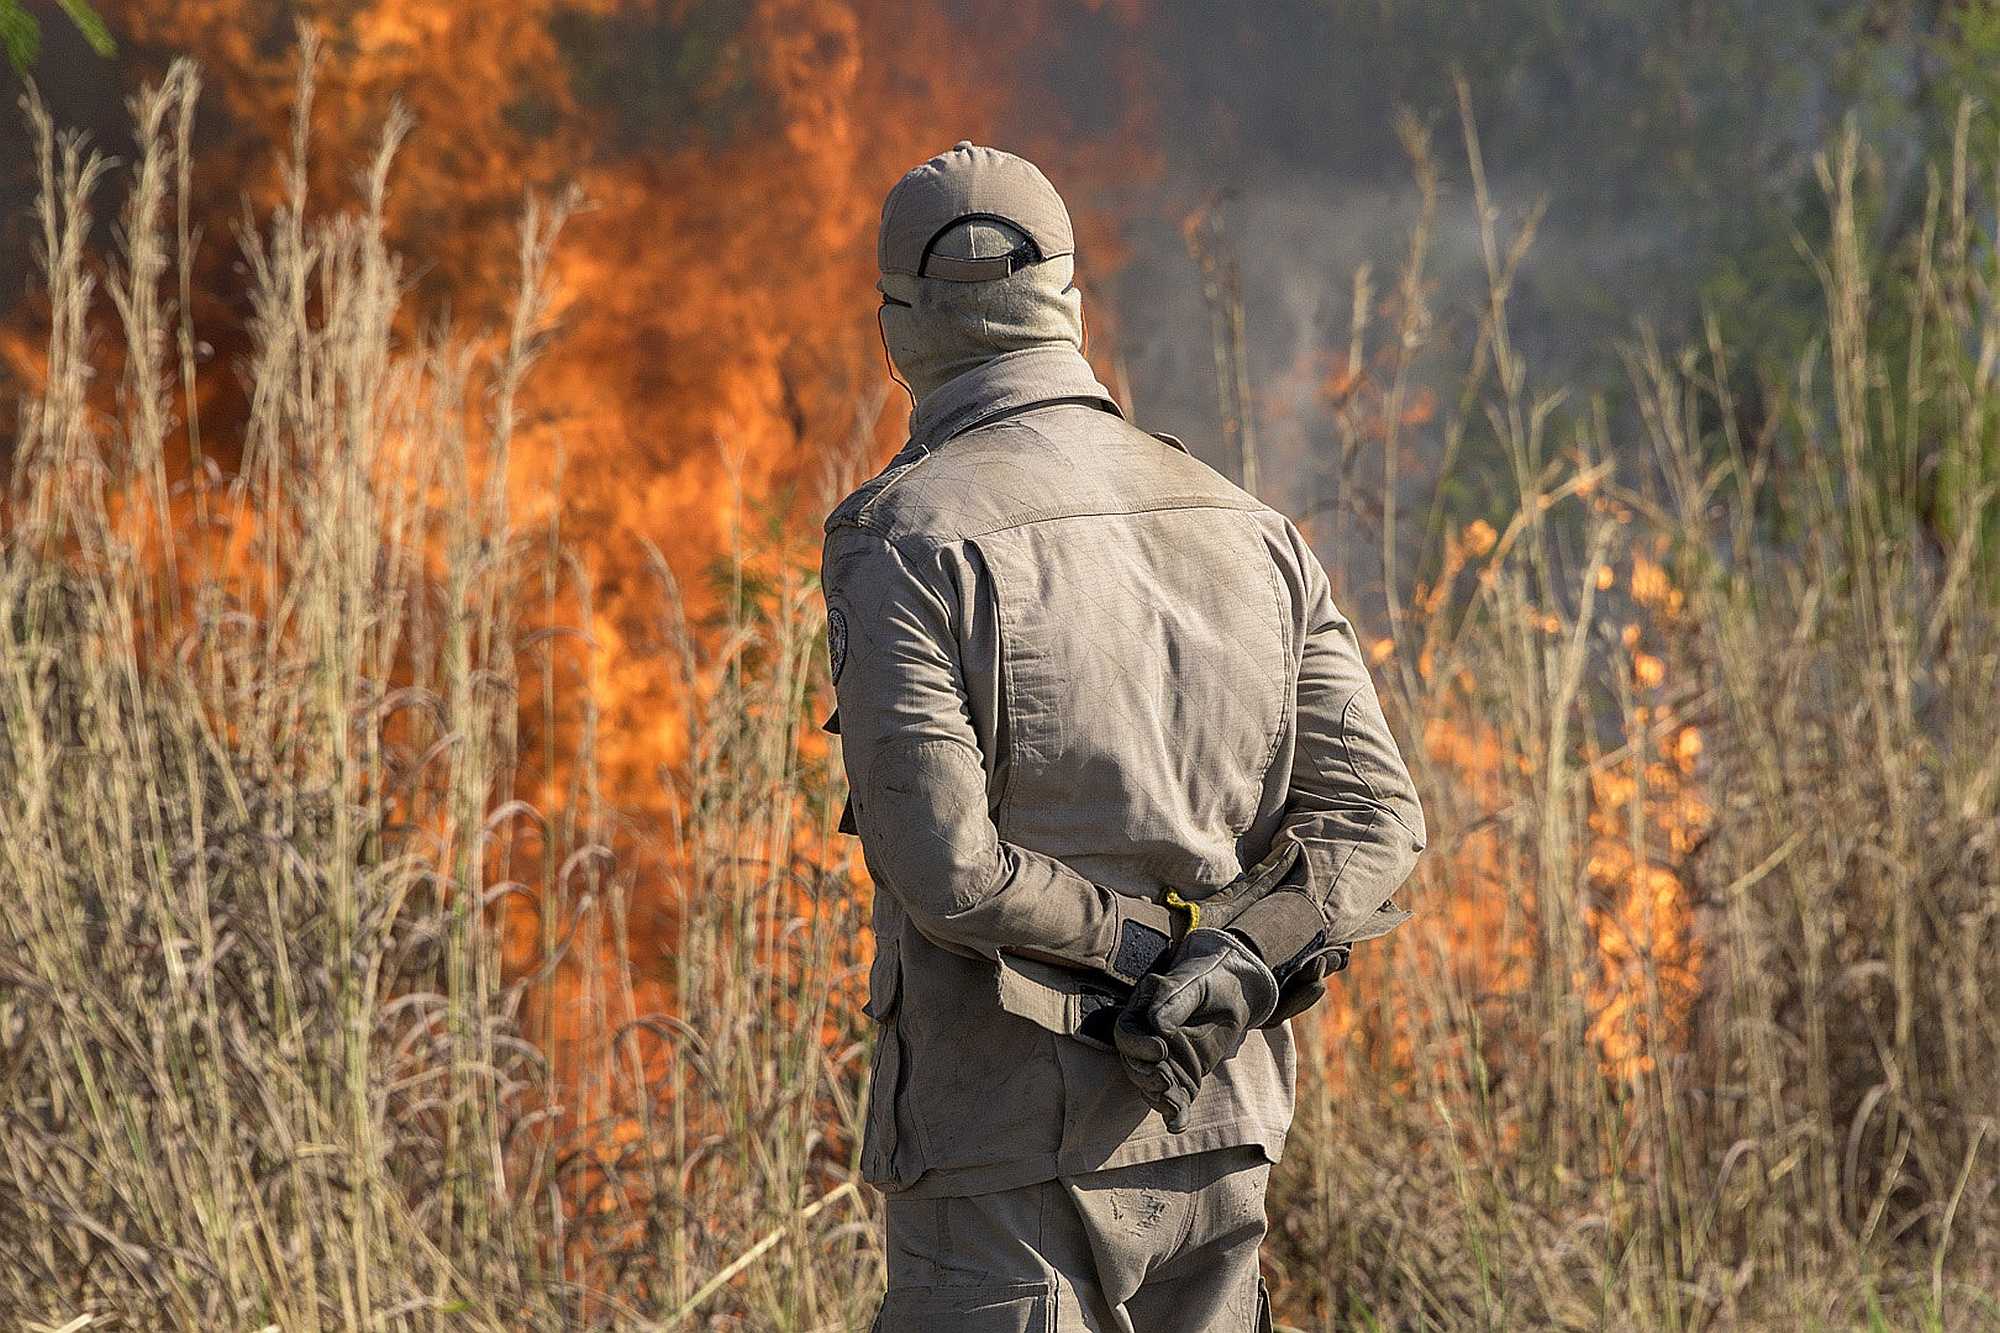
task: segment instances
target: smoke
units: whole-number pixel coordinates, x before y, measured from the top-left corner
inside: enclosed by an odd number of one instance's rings
[[[605,602],[599,638],[611,646],[652,632],[639,540],[661,540],[680,569],[697,573],[736,537],[734,496],[809,533],[828,454],[858,439],[879,458],[895,446],[900,413],[871,411],[886,378],[873,320],[871,237],[881,196],[903,168],[967,136],[1036,158],[1072,203],[1093,356],[1111,383],[1128,386],[1142,425],[1179,434],[1200,457],[1225,462],[1211,324],[1182,228],[1190,212],[1225,191],[1226,244],[1240,266],[1249,377],[1266,497],[1297,512],[1324,505],[1336,480],[1330,383],[1345,366],[1357,270],[1370,268],[1378,303],[1392,290],[1417,203],[1396,122],[1405,111],[1430,128],[1444,188],[1429,263],[1440,381],[1475,330],[1485,277],[1467,187],[1453,75],[1468,80],[1496,203],[1513,220],[1546,199],[1548,216],[1514,291],[1515,336],[1541,385],[1616,379],[1616,345],[1640,320],[1685,330],[1698,313],[1702,282],[1730,257],[1789,242],[1793,191],[1836,99],[1810,70],[1826,39],[1816,0],[1708,0],[1697,7],[1531,0],[1272,0],[1253,6],[1174,0],[895,3],[873,0],[521,0],[496,24],[488,6],[432,0],[103,0],[122,52],[106,65],[54,20],[39,74],[59,117],[120,151],[123,97],[181,50],[205,64],[200,192],[208,262],[225,266],[242,196],[268,207],[292,86],[291,25],[305,17],[329,36],[328,70],[315,116],[315,199],[339,203],[394,98],[419,118],[395,185],[395,236],[418,259],[421,302],[475,328],[505,310],[520,193],[580,183],[597,206],[577,221],[557,263],[566,327],[542,373],[522,462],[521,513],[539,513],[556,447],[565,451],[565,498]],[[22,137],[0,137],[0,366],[28,378],[34,360],[20,303],[32,247]],[[609,762],[639,787],[675,734],[651,683],[607,649],[610,692],[631,706]],[[196,321],[218,349],[201,391],[225,426],[249,313],[230,304],[240,283],[218,267],[198,287]],[[1368,546],[1371,533],[1335,529],[1321,540]]]
[[[1495,195],[1513,215],[1546,198],[1549,213],[1517,288],[1518,340],[1550,382],[1616,377],[1615,343],[1642,321],[1676,331],[1695,317],[1702,281],[1727,257],[1784,245],[1806,159],[1841,106],[1825,73],[1832,36],[1815,0],[1711,0],[1692,8],[1607,0],[1551,5],[1535,0],[1273,0],[1253,7],[1172,0],[1013,5],[955,0],[924,6],[536,1],[510,16],[508,40],[465,38],[454,8],[369,4],[345,21],[310,4],[211,0],[139,5],[111,1],[103,7],[125,45],[109,68],[60,20],[48,23],[40,79],[60,118],[120,147],[123,95],[170,49],[191,49],[230,91],[206,108],[211,140],[243,137],[212,114],[281,115],[281,62],[294,18],[336,25],[335,58],[367,65],[342,124],[400,93],[437,133],[464,134],[464,64],[491,48],[495,113],[462,146],[453,199],[422,220],[426,241],[443,243],[447,290],[468,288],[467,231],[499,232],[518,183],[543,185],[574,166],[671,161],[701,151],[719,173],[748,138],[812,126],[852,137],[843,154],[886,187],[895,154],[920,156],[974,130],[1041,159],[1083,214],[1080,280],[1092,297],[1093,351],[1118,353],[1143,416],[1221,460],[1209,322],[1179,223],[1214,191],[1229,190],[1229,239],[1242,269],[1249,354],[1261,429],[1305,452],[1267,467],[1274,501],[1298,504],[1314,490],[1314,445],[1327,431],[1302,386],[1308,366],[1345,348],[1355,269],[1372,265],[1379,289],[1392,280],[1415,208],[1395,117],[1407,109],[1432,129],[1446,189],[1433,258],[1436,309],[1447,334],[1469,329],[1482,284],[1452,78],[1469,80]],[[22,291],[27,173],[15,150],[0,150],[0,306]],[[865,188],[824,200],[859,217],[797,221],[800,242],[864,247],[873,203]],[[771,66],[784,66],[792,102],[809,86],[825,97],[812,116],[769,116]],[[695,176],[652,169],[655,188],[681,188]]]
[[[1109,286],[1133,396],[1146,425],[1182,435],[1202,457],[1223,462],[1208,316],[1180,230],[1182,217],[1219,189],[1227,192],[1228,233],[1242,272],[1248,356],[1264,440],[1266,498],[1299,510],[1323,497],[1332,425],[1311,387],[1313,368],[1346,355],[1356,269],[1370,265],[1378,294],[1392,288],[1417,207],[1409,162],[1394,128],[1404,110],[1429,129],[1444,188],[1428,266],[1437,332],[1446,348],[1465,349],[1486,294],[1454,79],[1467,80],[1493,197],[1508,228],[1543,202],[1547,213],[1513,291],[1514,337],[1540,383],[1595,388],[1619,379],[1618,343],[1645,323],[1672,339],[1695,328],[1706,281],[1734,259],[1773,252],[1788,262],[1797,195],[1840,102],[1827,88],[1831,30],[1812,0],[1717,0],[1697,7],[1514,0],[1278,0],[1250,7],[1179,1],[1154,5],[1122,54],[1152,101],[1158,179],[1121,200],[1125,259]],[[1104,96],[1106,55],[1072,50],[1054,69],[1053,114],[1083,121]],[[1090,283],[1092,255],[1083,254],[1079,276]]]

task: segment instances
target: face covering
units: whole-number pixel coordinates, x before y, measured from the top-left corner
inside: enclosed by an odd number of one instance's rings
[[[977,283],[885,273],[877,285],[884,298],[880,313],[880,330],[894,368],[908,387],[920,413],[924,401],[945,383],[999,356],[1030,347],[1062,344],[1080,352],[1084,337],[1081,293],[1073,286],[1073,258],[1065,255],[1020,269],[1007,276]],[[940,253],[953,236],[947,235],[938,247]]]

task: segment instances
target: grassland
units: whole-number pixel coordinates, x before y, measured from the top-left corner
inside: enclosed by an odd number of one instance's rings
[[[771,550],[728,550],[697,625],[665,560],[633,552],[659,588],[658,669],[680,683],[686,750],[663,768],[674,819],[637,849],[594,770],[589,594],[560,523],[518,524],[507,498],[520,392],[548,332],[547,269],[566,203],[527,211],[513,321],[469,343],[419,331],[382,225],[401,122],[393,118],[354,214],[316,217],[293,141],[290,200],[244,238],[250,410],[237,438],[201,441],[183,390],[200,376],[185,203],[195,73],[185,65],[135,104],[138,145],[110,255],[92,254],[89,210],[108,167],[30,109],[41,148],[46,374],[19,405],[0,558],[0,1323],[30,1329],[864,1328],[881,1282],[874,1196],[857,1182],[868,1024],[857,1012],[867,889],[831,823],[839,771],[812,724],[827,692],[811,572]],[[2000,537],[1995,243],[1979,230],[1965,153],[1937,165],[1928,221],[1907,252],[1874,254],[1856,185],[1867,152],[1850,137],[1827,150],[1821,327],[1788,367],[1738,367],[1715,336],[1679,352],[1635,335],[1624,393],[1581,402],[1537,385],[1511,338],[1510,280],[1534,228],[1489,206],[1469,115],[1461,147],[1491,283],[1459,372],[1443,374],[1426,274],[1445,155],[1408,129],[1421,218],[1385,291],[1361,275],[1335,455],[1342,486],[1314,530],[1375,533],[1389,590],[1368,639],[1437,836],[1408,896],[1418,921],[1362,957],[1326,1010],[1305,1022],[1300,1124],[1273,1196],[1270,1270],[1284,1323],[1311,1329],[1987,1329],[2000,1315]],[[627,949],[640,898],[671,905],[666,970]],[[1505,503],[1471,522],[1451,489],[1484,465]]]

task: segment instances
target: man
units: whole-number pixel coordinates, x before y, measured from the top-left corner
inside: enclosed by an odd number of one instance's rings
[[[886,199],[878,244],[881,333],[916,406],[908,446],[828,518],[822,574],[852,816],[876,888],[869,1014],[879,1023],[863,1172],[887,1193],[888,1286],[878,1330],[1248,1330],[1269,1325],[1257,1263],[1267,1179],[1293,1115],[1294,1050],[1285,1019],[1314,1000],[1352,942],[1385,933],[1407,916],[1389,902],[1424,845],[1423,819],[1349,625],[1334,608],[1323,571],[1292,524],[1163,438],[1128,425],[1081,355],[1084,330],[1069,214],[1043,174],[1021,158],[965,142],[907,173]]]

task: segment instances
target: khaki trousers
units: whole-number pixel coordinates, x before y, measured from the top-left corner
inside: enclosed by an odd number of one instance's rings
[[[1266,1229],[1264,1202],[1270,1169],[1260,1149],[1243,1146],[1055,1179],[1020,1188],[966,1197],[905,1199],[890,1195],[887,1204],[888,1291],[874,1327],[877,1333],[1248,1333],[1271,1327],[1258,1268],[1258,1247]]]

